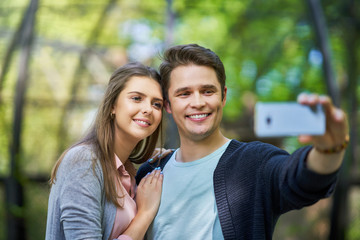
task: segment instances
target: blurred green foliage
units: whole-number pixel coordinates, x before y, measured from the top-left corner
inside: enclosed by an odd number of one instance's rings
[[[118,66],[130,60],[137,60],[156,67],[161,63],[159,57],[165,46],[165,35],[173,39],[172,44],[198,43],[215,51],[222,59],[226,67],[228,92],[227,104],[224,110],[224,121],[238,123],[255,101],[295,101],[298,94],[303,91],[316,92],[325,95],[326,89],[322,68],[323,60],[316,41],[307,5],[304,1],[218,0],[175,0],[170,8],[174,17],[173,29],[168,27],[167,0],[126,0],[122,1],[78,0],[41,0],[37,11],[36,32],[28,82],[25,111],[23,122],[21,164],[24,175],[49,175],[54,162],[63,150],[82,135],[92,121],[92,117],[111,73]],[[322,2],[327,22],[331,47],[333,64],[339,89],[343,96],[343,106],[347,108],[348,60],[352,53],[360,63],[360,48],[349,49],[346,42],[349,13],[345,9],[347,2],[331,0]],[[9,172],[9,146],[11,142],[15,91],[15,86],[18,75],[19,50],[17,50],[11,62],[11,67],[0,89],[0,176],[6,176]],[[0,5],[0,66],[2,66],[13,36],[19,25],[29,1],[21,0],[1,0]],[[44,223],[46,216],[47,189],[43,186],[32,185],[26,188],[27,214],[31,239],[40,239],[44,231]],[[352,223],[349,232],[349,239],[359,238],[359,216]],[[290,151],[299,146],[295,139],[291,138],[284,141],[284,147]],[[4,209],[0,208],[0,232],[4,232]],[[359,22],[359,2],[354,1],[355,17]],[[360,86],[356,85],[358,96],[360,96]],[[41,227],[40,233],[35,231]],[[3,187],[0,191],[3,196]]]

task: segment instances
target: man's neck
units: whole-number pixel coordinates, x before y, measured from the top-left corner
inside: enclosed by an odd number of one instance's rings
[[[181,138],[181,142],[179,151],[178,151],[176,156],[176,160],[180,162],[190,162],[205,157],[219,148],[223,145],[230,140],[224,136],[222,134],[219,130],[218,132],[204,139],[197,141],[191,140],[187,138]]]

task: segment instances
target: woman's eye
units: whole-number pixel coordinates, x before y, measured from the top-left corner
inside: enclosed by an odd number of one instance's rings
[[[162,103],[158,102],[157,102],[153,104],[156,108],[161,109],[162,107]]]
[[[135,102],[141,101],[141,97],[139,96],[135,96],[131,98],[132,100],[137,101]]]

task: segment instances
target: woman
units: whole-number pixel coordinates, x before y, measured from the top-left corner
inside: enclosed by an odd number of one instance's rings
[[[142,239],[157,211],[159,205],[163,178],[162,173],[157,169],[148,174],[146,178],[136,187],[134,176],[136,172],[133,163],[142,163],[152,155],[160,132],[162,115],[163,99],[160,84],[160,76],[155,70],[138,63],[129,63],[116,70],[111,77],[103,100],[99,108],[95,122],[89,133],[81,140],[69,148],[60,156],[53,169],[50,182],[51,188],[49,199],[46,235],[46,239]]]

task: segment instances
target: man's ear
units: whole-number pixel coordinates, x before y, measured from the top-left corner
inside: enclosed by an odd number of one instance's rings
[[[167,113],[171,114],[172,113],[170,103],[169,101],[165,100],[164,105],[165,109],[167,112]]]
[[[222,102],[223,108],[225,106],[226,102],[227,88],[228,87],[224,86],[224,89]]]

